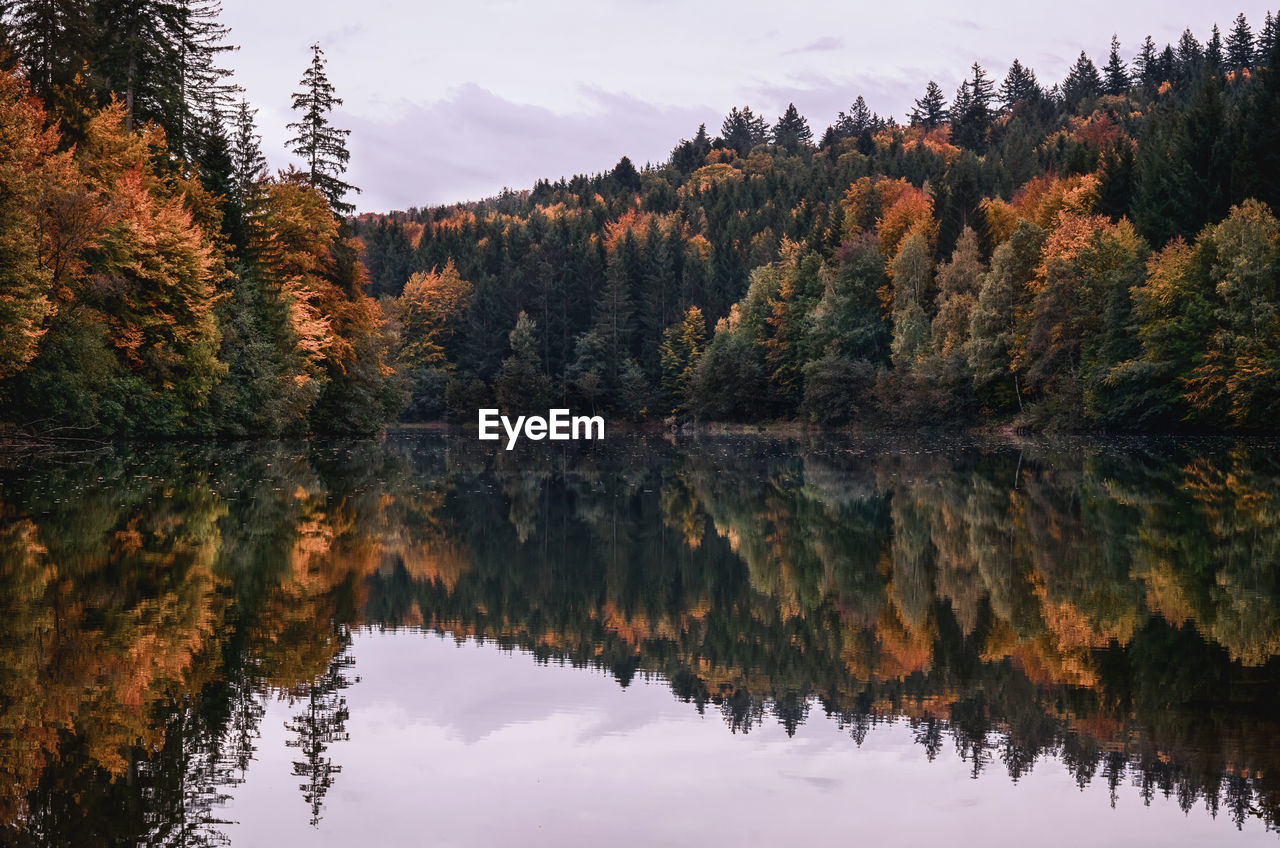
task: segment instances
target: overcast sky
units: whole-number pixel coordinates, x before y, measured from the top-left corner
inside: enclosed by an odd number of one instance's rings
[[[1000,79],[1016,55],[1046,83],[1058,82],[1083,47],[1101,65],[1112,33],[1118,33],[1127,60],[1149,33],[1163,46],[1189,25],[1203,42],[1215,20],[1225,32],[1241,10],[1259,30],[1268,4],[1235,0],[1230,5],[1199,0],[1073,0],[1040,5],[982,0],[966,2],[784,2],[686,3],[673,0],[363,0],[224,0],[224,19],[241,49],[231,59],[237,79],[256,108],[266,155],[274,169],[290,162],[284,148],[291,96],[309,59],[308,44],[319,41],[327,53],[331,80],[345,101],[334,122],[352,130],[350,180],[364,189],[354,200],[361,211],[380,211],[482,198],[507,187],[529,188],[535,180],[609,169],[625,153],[638,164],[664,161],[673,146],[704,122],[713,136],[730,106],[747,104],[772,120],[793,101],[818,135],[860,93],[879,114],[902,118],[931,78],[950,95],[975,59]]]

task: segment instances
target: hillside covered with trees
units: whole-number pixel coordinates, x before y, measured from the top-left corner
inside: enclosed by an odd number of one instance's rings
[[[662,163],[639,169],[625,157],[608,173],[557,180],[475,203],[353,217],[345,131],[329,120],[339,99],[318,44],[301,77],[289,128],[295,164],[270,172],[261,154],[254,113],[226,68],[233,49],[216,0],[76,0],[54,4],[20,0],[0,8],[0,421],[19,432],[202,436],[375,431],[394,419],[470,418],[481,404],[517,411],[565,405],[625,419],[951,425],[1015,424],[1049,429],[1271,430],[1280,401],[1280,222],[1280,78],[1274,15],[1159,47],[1148,37],[1131,60],[1114,37],[1105,58],[1085,50],[1060,84],[1047,85],[1016,59],[1002,78],[975,63],[952,98],[931,81],[903,121],[874,114],[860,96],[820,134],[792,105],[772,124],[749,107],[732,108],[716,136],[701,126]]]
[[[401,406],[378,303],[364,292],[368,282],[347,222],[346,133],[328,121],[337,99],[318,44],[292,101],[297,118],[288,128],[298,165],[268,175],[251,109],[223,64],[231,51],[217,0],[76,0],[54,3],[21,0],[0,5],[0,238],[0,420],[23,431],[63,435],[190,436],[372,431],[381,427]]]
[[[703,125],[663,163],[639,169],[625,157],[609,173],[549,181],[479,202],[357,218],[371,294],[382,299],[394,341],[394,363],[410,396],[407,418],[470,417],[482,403],[529,411],[553,402],[625,417],[712,421],[794,420],[830,425],[858,422],[910,424],[1007,423],[1055,429],[1271,429],[1280,405],[1280,222],[1280,79],[1274,15],[1256,26],[1240,15],[1228,27],[1159,47],[1148,37],[1131,61],[1116,39],[1096,57],[1083,50],[1064,80],[1049,86],[1016,59],[1002,78],[975,63],[951,100],[931,81],[904,122],[876,115],[860,96],[821,133],[791,106],[772,124],[748,107],[732,109],[715,137]]]

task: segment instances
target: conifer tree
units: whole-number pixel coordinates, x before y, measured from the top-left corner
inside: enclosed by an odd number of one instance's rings
[[[50,105],[54,104],[56,90],[70,84],[92,53],[94,24],[89,4],[81,2],[52,2],[48,0],[10,0],[0,9],[12,32],[11,43],[26,68],[28,80],[34,92]]]
[[[503,410],[522,413],[545,409],[550,399],[550,380],[544,372],[536,335],[537,325],[522,309],[518,314],[515,326],[509,334],[510,356],[504,359],[502,369],[497,381],[497,400]]]
[[[335,128],[330,122],[329,113],[344,102],[335,95],[335,90],[327,76],[323,51],[318,43],[311,46],[312,60],[301,80],[302,90],[293,94],[292,108],[301,115],[299,120],[286,125],[297,134],[286,143],[290,150],[303,159],[308,180],[327,200],[336,215],[350,214],[355,206],[343,200],[348,192],[360,190],[343,179],[350,156],[345,141],[351,130]]]
[[[812,142],[812,132],[806,120],[798,111],[793,102],[789,104],[783,115],[780,116],[772,131],[773,143],[778,145],[792,153],[802,146],[809,146]]]
[[[1141,48],[1134,61],[1135,67],[1135,78],[1143,86],[1149,88],[1155,88],[1162,80],[1160,75],[1159,60],[1153,40],[1149,34],[1145,39]]]
[[[1269,64],[1277,34],[1277,20],[1269,10],[1265,15],[1264,23],[1257,40],[1255,58],[1255,64],[1260,66]]]
[[[1062,83],[1062,92],[1064,100],[1069,108],[1073,109],[1084,100],[1097,97],[1102,92],[1102,80],[1095,65],[1085,52],[1081,51],[1080,55]]]
[[[1023,65],[1019,60],[1015,58],[1000,87],[1000,99],[1006,109],[1011,109],[1019,102],[1030,99],[1040,91],[1034,72]]]
[[[768,136],[764,119],[755,115],[749,107],[744,107],[740,110],[734,106],[722,124],[721,138],[725,147],[734,149],[739,155],[745,155],[755,146],[764,142]]]
[[[1238,14],[1226,39],[1226,63],[1229,70],[1236,70],[1252,67],[1254,58],[1254,40],[1251,28],[1244,14]]]
[[[1225,60],[1222,38],[1218,25],[1215,23],[1212,28],[1211,36],[1206,44],[1205,53],[1205,61],[1209,68],[1215,73],[1223,67]]]
[[[1120,48],[1120,43],[1117,36],[1113,34],[1111,41],[1110,50],[1108,61],[1104,69],[1104,90],[1106,94],[1113,96],[1122,95],[1128,91],[1130,82],[1128,71],[1119,54]]]
[[[257,110],[251,108],[246,100],[242,99],[237,107],[232,142],[232,164],[236,193],[242,202],[252,195],[258,182],[266,174],[267,164],[260,147],[261,138],[257,131],[255,120]]]
[[[947,104],[941,88],[931,79],[922,98],[916,100],[910,115],[910,121],[913,126],[921,126],[927,129],[933,129],[941,125],[948,120]]]
[[[211,143],[200,134],[225,128],[225,123],[231,119],[235,97],[242,89],[230,81],[231,71],[221,66],[220,57],[239,48],[225,43],[230,30],[220,22],[221,0],[182,0],[177,18],[180,26],[177,43],[181,69],[178,119],[170,134],[169,142],[176,155],[198,158],[202,148]]]

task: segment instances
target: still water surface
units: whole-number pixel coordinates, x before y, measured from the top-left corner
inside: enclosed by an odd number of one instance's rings
[[[404,435],[371,442],[155,446],[3,457],[0,481],[0,845],[100,845],[493,844],[770,844],[831,839],[909,846],[939,839],[995,845],[1274,845],[1280,807],[1280,460],[1274,442],[949,439],[620,438],[590,450],[494,452],[465,437]]]

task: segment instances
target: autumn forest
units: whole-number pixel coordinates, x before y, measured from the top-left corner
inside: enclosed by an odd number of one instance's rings
[[[1169,45],[1087,45],[1064,79],[1051,84],[1015,58],[1003,73],[973,64],[952,96],[929,80],[908,116],[882,118],[859,96],[821,132],[791,105],[773,122],[746,106],[732,108],[716,133],[701,126],[664,161],[639,168],[626,156],[609,172],[543,181],[487,200],[383,214],[354,214],[346,131],[333,124],[340,98],[318,43],[293,97],[289,163],[265,163],[253,111],[228,71],[233,48],[216,0],[83,1],[6,3],[0,83],[0,406],[8,428],[23,433],[189,436],[375,432],[393,420],[470,419],[481,404],[528,411],[556,403],[640,422],[792,421],[822,425],[1004,425],[1063,430],[1270,430],[1280,407],[1280,153],[1280,82],[1275,17],[1236,20]]]

